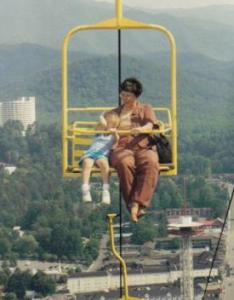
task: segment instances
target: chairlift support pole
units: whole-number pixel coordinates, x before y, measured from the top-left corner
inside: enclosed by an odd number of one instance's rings
[[[124,260],[121,256],[117,251],[115,246],[114,235],[113,222],[114,218],[118,215],[113,213],[114,214],[109,214],[107,215],[108,219],[109,229],[109,234],[111,246],[112,251],[114,255],[120,263],[123,271],[123,277],[124,295],[118,300],[143,300],[142,298],[134,297],[129,296],[128,287],[128,277],[126,264]]]

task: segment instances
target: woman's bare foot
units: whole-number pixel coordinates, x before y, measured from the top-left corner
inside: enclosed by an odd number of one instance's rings
[[[137,217],[138,219],[142,217],[146,214],[145,210],[143,208],[139,208],[137,215]]]
[[[132,221],[136,223],[137,221],[138,223],[138,218],[139,204],[137,202],[133,202],[131,206],[131,217]]]

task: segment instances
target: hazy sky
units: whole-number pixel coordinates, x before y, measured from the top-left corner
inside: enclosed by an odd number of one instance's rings
[[[189,8],[201,6],[216,5],[230,4],[234,5],[234,0],[122,0],[123,5],[130,6],[140,7],[148,9],[158,9],[177,8]],[[95,0],[99,2],[104,2],[115,3],[115,0]]]

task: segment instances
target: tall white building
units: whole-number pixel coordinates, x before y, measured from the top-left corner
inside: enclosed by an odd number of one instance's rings
[[[36,120],[35,98],[36,97],[22,97],[15,100],[11,101],[0,102],[0,125],[2,126],[6,121],[11,120],[17,120],[21,121],[23,125],[25,130],[27,129],[28,125],[32,125]]]

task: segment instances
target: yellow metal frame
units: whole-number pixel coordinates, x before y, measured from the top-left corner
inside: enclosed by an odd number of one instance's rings
[[[118,215],[114,214],[108,214],[107,217],[108,217],[109,231],[110,240],[111,244],[111,248],[114,255],[119,261],[121,265],[123,273],[123,277],[122,277],[124,289],[124,295],[118,300],[144,300],[141,298],[133,297],[129,296],[128,289],[128,277],[126,264],[124,260],[121,256],[117,251],[115,246],[114,235],[113,222],[114,218]]]
[[[116,17],[114,18],[90,25],[83,25],[75,27],[67,33],[64,39],[62,49],[62,153],[63,177],[77,177],[78,173],[71,172],[68,167],[68,142],[70,138],[69,133],[68,114],[71,112],[78,111],[77,108],[69,108],[68,105],[68,45],[73,35],[78,32],[89,30],[111,30],[134,29],[143,29],[154,30],[164,33],[169,42],[170,48],[170,64],[171,68],[170,70],[171,88],[170,92],[171,98],[171,103],[170,107],[172,123],[171,141],[172,143],[172,168],[162,169],[164,175],[177,175],[177,133],[176,110],[176,47],[175,40],[171,32],[162,26],[154,24],[148,24],[125,18],[122,15],[122,0],[116,0]],[[97,111],[105,108],[92,108],[93,111]]]

